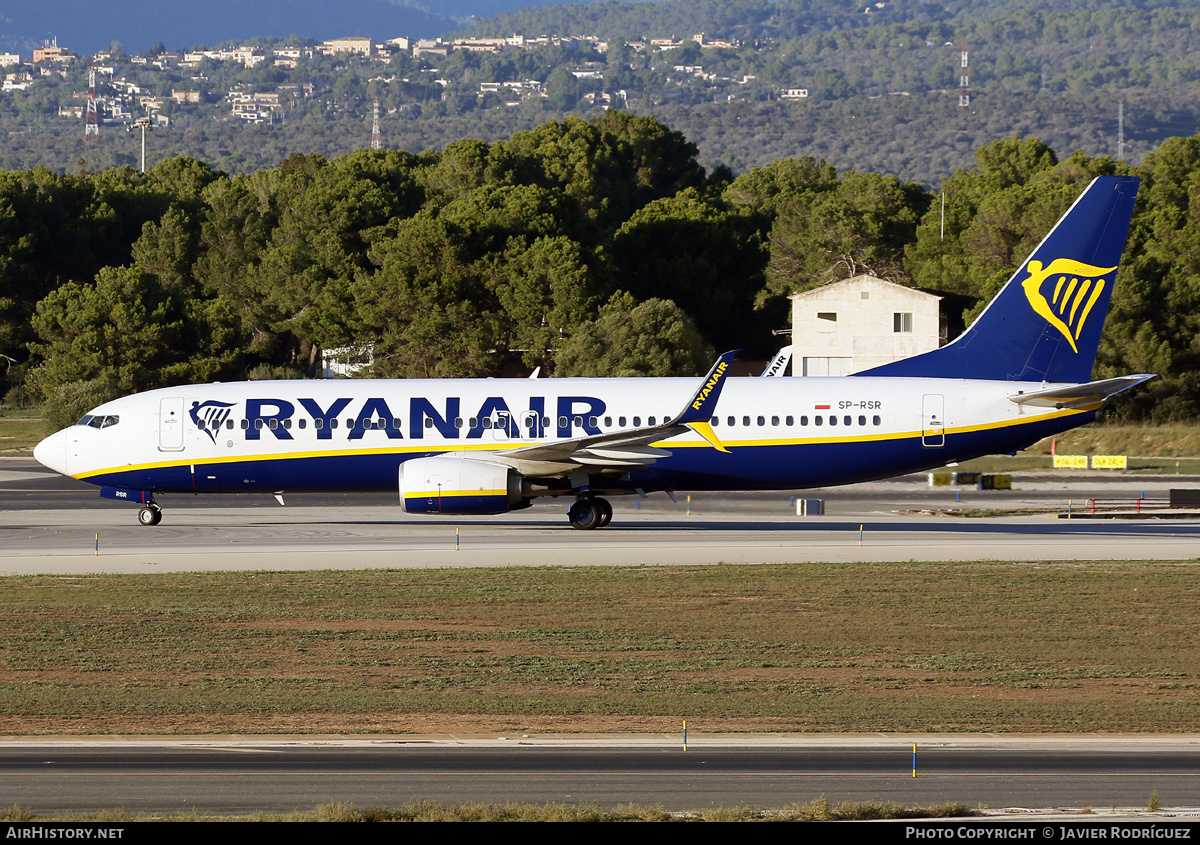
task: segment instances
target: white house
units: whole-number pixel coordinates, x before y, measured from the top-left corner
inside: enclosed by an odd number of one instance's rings
[[[939,296],[867,275],[860,275],[791,296],[792,316],[793,376],[843,376],[938,348],[945,336]]]

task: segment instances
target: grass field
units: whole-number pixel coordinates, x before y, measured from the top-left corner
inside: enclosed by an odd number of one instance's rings
[[[32,457],[33,447],[47,435],[45,424],[36,410],[6,410],[0,413],[0,456],[13,457]]]
[[[0,732],[7,734],[97,733],[414,732],[677,731],[685,718],[691,731],[843,731],[1152,732],[1193,731],[1200,715],[1200,608],[1197,563],[912,563],[570,569],[452,570],[0,578]]]

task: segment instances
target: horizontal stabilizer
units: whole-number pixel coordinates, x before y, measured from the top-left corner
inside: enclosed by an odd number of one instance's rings
[[[1155,376],[1151,374],[1138,374],[1075,385],[1010,395],[1009,400],[1019,405],[1028,405],[1061,409],[1097,409],[1113,396],[1147,381]]]

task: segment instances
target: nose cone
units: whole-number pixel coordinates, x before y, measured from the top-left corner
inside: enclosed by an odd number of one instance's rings
[[[34,449],[34,456],[37,461],[48,468],[64,475],[68,475],[67,460],[67,448],[68,434],[67,429],[56,433],[46,438],[36,445]]]

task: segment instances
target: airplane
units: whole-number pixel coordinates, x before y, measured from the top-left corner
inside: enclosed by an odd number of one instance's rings
[[[372,380],[253,381],[163,388],[107,402],[37,445],[34,458],[50,469],[100,487],[101,497],[139,504],[138,522],[154,526],[163,518],[158,496],[180,493],[275,493],[310,491],[395,491],[406,513],[488,516],[523,509],[544,496],[568,499],[568,523],[579,530],[608,526],[614,513],[606,497],[674,490],[784,490],[837,485],[886,478],[992,454],[1013,453],[1041,439],[1092,421],[1111,397],[1154,376],[1142,374],[1089,382],[1138,188],[1136,177],[1110,176],[1094,179],[965,333],[941,348],[844,377],[728,377],[735,351],[721,355],[705,378]]]

